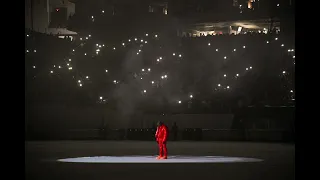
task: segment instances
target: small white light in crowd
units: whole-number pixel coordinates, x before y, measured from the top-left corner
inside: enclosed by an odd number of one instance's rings
[[[293,90],[290,90],[291,93],[293,93]]]
[[[161,60],[157,59],[157,63],[158,62]]]
[[[191,95],[188,97],[193,98],[193,95]]]
[[[228,57],[224,56],[224,60],[225,59]]]
[[[208,47],[209,46],[212,44],[208,43]]]
[[[50,73],[53,73],[53,71],[50,71]]]
[[[101,48],[101,45],[99,45],[99,48]]]
[[[115,49],[117,48],[113,47],[114,50],[117,50]]]
[[[137,52],[137,55],[139,55],[139,52]]]
[[[236,74],[237,78],[239,75],[240,74]]]
[[[291,52],[291,49],[288,49],[288,52]]]
[[[277,8],[278,7],[281,5],[277,4]]]
[[[37,66],[33,66],[34,70],[36,67]]]
[[[245,69],[248,70],[248,68]]]
[[[284,74],[287,72],[285,71],[281,72]]]
[[[91,37],[91,35],[88,36]]]
[[[164,75],[164,78],[167,78],[167,75]]]
[[[234,53],[236,50],[237,49],[234,49]]]
[[[145,93],[146,93],[146,90],[142,91]]]
[[[73,48],[73,53],[75,51]]]
[[[137,38],[135,38],[135,41],[137,41]]]
[[[36,52],[36,50],[33,51]]]
[[[130,42],[131,42],[131,39],[127,40]]]
[[[145,44],[147,44],[147,41],[145,41]]]
[[[81,80],[78,80],[78,83],[81,83]]]
[[[99,53],[100,52],[96,52],[97,56]]]
[[[98,52],[101,50],[99,49],[95,50]]]
[[[79,39],[82,41],[82,38]]]
[[[105,70],[105,72],[108,72],[108,70]]]
[[[164,77],[165,76],[161,76],[162,80]]]
[[[103,44],[102,46],[104,47],[106,45]]]
[[[72,67],[70,67],[67,69],[72,70]]]
[[[28,37],[29,37],[28,33],[27,36]]]
[[[250,66],[250,69],[252,69],[252,66]]]
[[[292,57],[295,58],[295,55]]]
[[[155,35],[156,39],[158,36],[159,35]]]
[[[154,84],[154,81],[151,81],[152,84]]]
[[[227,90],[228,89],[231,87],[227,86]]]
[[[99,99],[102,100],[103,98],[104,97],[100,96]]]
[[[123,46],[125,46],[125,43],[122,43]]]
[[[148,36],[148,34],[145,35]]]
[[[148,69],[149,73],[151,70],[149,67]]]
[[[53,65],[54,68],[57,66]]]
[[[218,87],[222,86],[220,85],[222,84],[218,84]]]
[[[114,80],[113,82],[116,83],[118,81]]]
[[[71,62],[71,59],[68,60]]]
[[[281,44],[281,47],[285,46],[283,45],[285,44]]]
[[[58,66],[59,70],[61,67],[62,66]]]
[[[216,49],[216,52],[218,52],[218,49]]]
[[[270,41],[265,42],[268,44],[269,42]]]
[[[29,51],[30,50],[26,50],[27,54]]]
[[[89,76],[86,76],[86,79],[89,79]]]
[[[278,38],[275,38],[275,40],[278,40]]]
[[[291,49],[291,52],[294,52],[294,49]]]
[[[178,103],[181,104],[181,101],[179,99]]]
[[[88,54],[85,53],[84,55],[86,56]]]
[[[85,38],[88,39],[88,37]]]
[[[140,79],[142,80],[144,78],[141,77]]]
[[[69,66],[69,63],[67,63],[67,66]]]
[[[182,57],[181,53],[180,55],[179,53],[179,57]]]
[[[80,87],[82,87],[82,84],[79,84]]]
[[[162,57],[158,58],[161,60],[162,60]]]
[[[140,52],[141,52],[140,48],[139,51]]]
[[[246,48],[246,46],[243,46],[243,48]]]
[[[94,18],[94,16],[91,16],[91,18]]]
[[[143,72],[146,70],[142,69]]]
[[[224,78],[225,77],[228,75],[224,74]]]
[[[177,54],[173,53],[173,57],[174,56]]]
[[[104,13],[104,10],[102,10],[102,13]]]
[[[143,39],[141,39],[141,42],[143,42]]]

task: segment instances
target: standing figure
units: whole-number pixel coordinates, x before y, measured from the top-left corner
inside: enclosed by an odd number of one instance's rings
[[[160,121],[157,124],[157,130],[155,136],[156,140],[158,144],[159,150],[159,157],[158,155],[157,159],[167,159],[167,149],[166,145],[168,134],[168,127]]]

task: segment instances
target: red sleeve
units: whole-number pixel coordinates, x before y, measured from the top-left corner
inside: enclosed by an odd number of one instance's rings
[[[156,132],[155,137],[158,138],[159,128],[158,126]]]

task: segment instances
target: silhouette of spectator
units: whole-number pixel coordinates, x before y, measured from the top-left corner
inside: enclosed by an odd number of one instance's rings
[[[176,141],[177,139],[178,130],[178,126],[177,125],[175,121],[172,127],[173,136],[173,140]]]

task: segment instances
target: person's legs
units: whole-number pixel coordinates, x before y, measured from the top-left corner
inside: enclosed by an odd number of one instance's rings
[[[158,143],[159,151],[159,156],[156,158],[160,159],[163,155],[163,142],[158,141],[160,142]]]
[[[162,143],[162,153],[163,151],[162,156],[163,154],[162,159],[167,159],[167,151],[166,142],[164,143]]]

